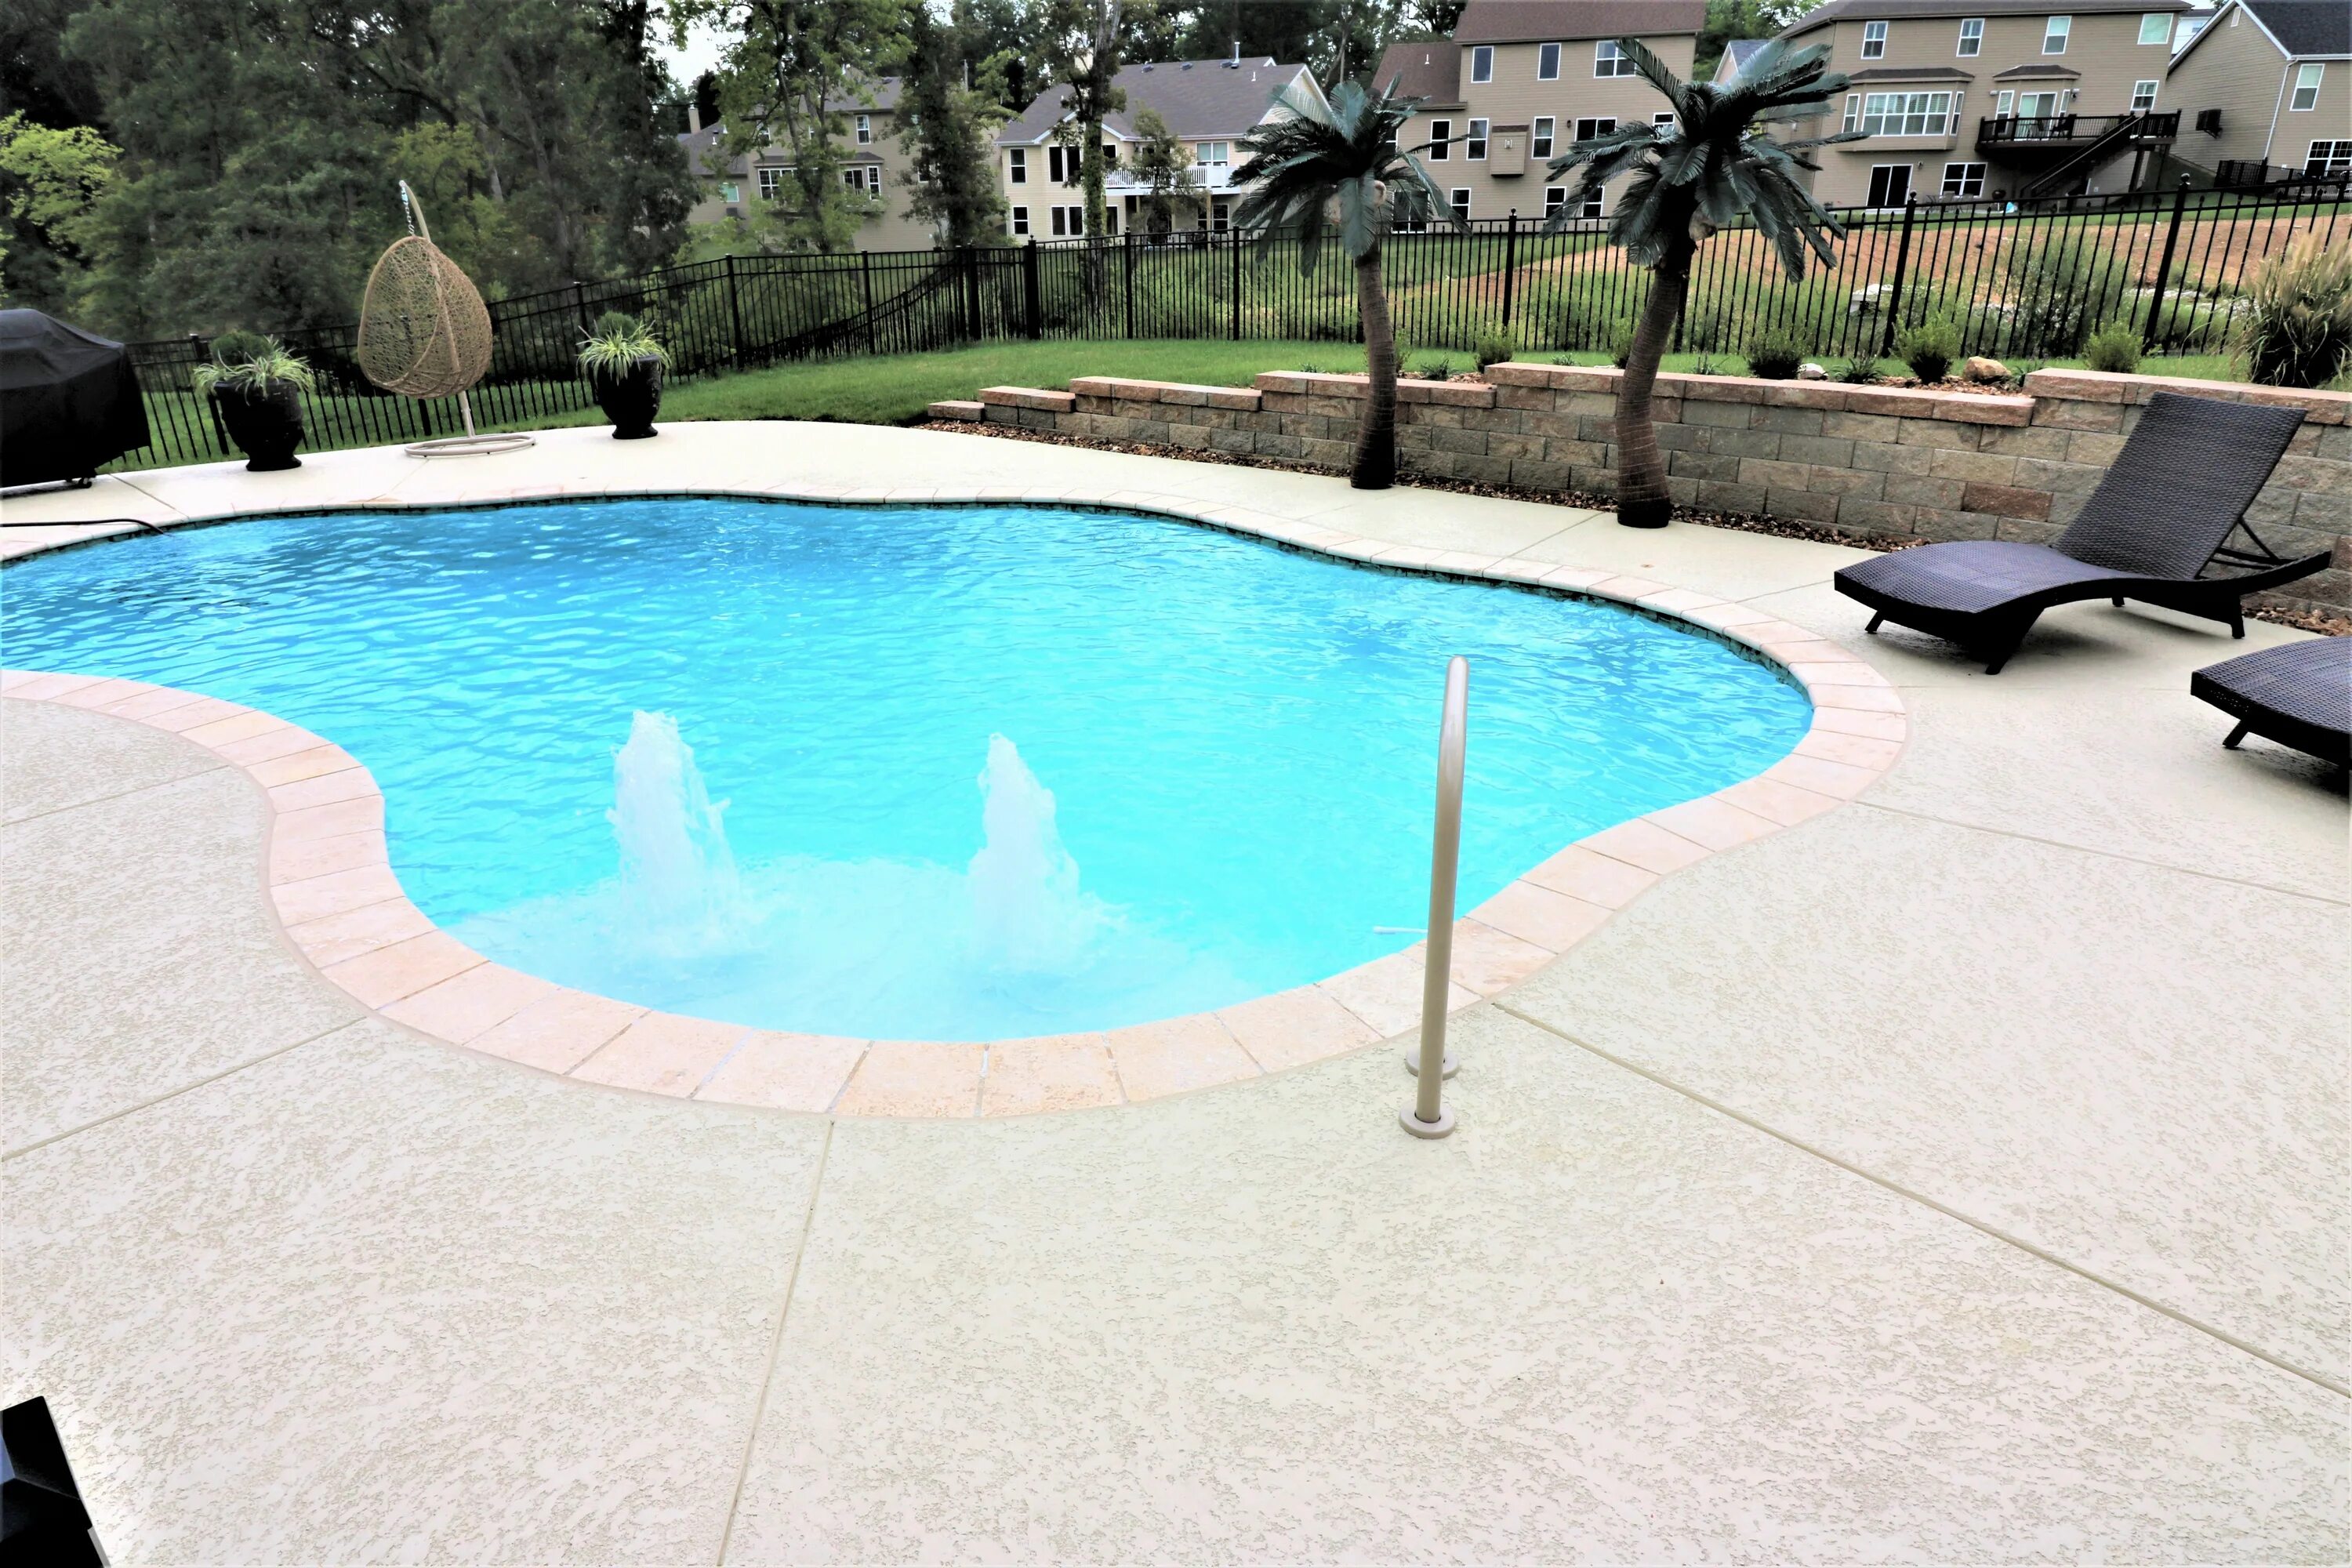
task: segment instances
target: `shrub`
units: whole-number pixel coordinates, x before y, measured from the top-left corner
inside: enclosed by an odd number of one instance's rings
[[[1693,374],[1703,375],[1714,375],[1721,374],[1717,361],[1711,353],[1701,351],[1696,355],[1693,367]]]
[[[1515,345],[1510,335],[1498,331],[1478,333],[1474,345],[1474,354],[1477,367],[1481,372],[1492,364],[1511,360],[1515,352]]]
[[[1866,384],[1874,383],[1878,377],[1878,361],[1876,355],[1867,353],[1858,353],[1847,359],[1839,374],[1839,379],[1849,384]]]
[[[1804,361],[1807,351],[1786,330],[1774,328],[1766,330],[1749,347],[1747,355],[1751,374],[1766,379],[1792,379]]]
[[[2070,355],[2080,352],[2095,323],[2116,316],[2132,280],[2132,270],[2112,247],[2101,244],[2099,234],[2078,230],[2051,235],[2021,235],[2011,240],[2003,257],[2003,268],[2012,290],[2012,349],[2046,355]]]
[[[247,331],[232,331],[213,341],[210,361],[195,367],[191,378],[194,390],[201,395],[223,385],[240,392],[265,391],[274,384],[286,384],[306,392],[315,389],[315,376],[305,360],[286,351],[278,340]]]
[[[1922,383],[1935,383],[1945,379],[1954,360],[1960,356],[1961,342],[1958,329],[1945,318],[1934,317],[1906,332],[1898,342],[1898,353]]]
[[[2320,234],[2307,234],[2258,268],[2249,279],[2245,307],[2238,329],[2238,352],[2251,380],[2258,384],[2300,387],[2320,387],[2352,370],[2352,248],[2327,247]]]
[[[1612,362],[1617,368],[1624,369],[1632,357],[1635,329],[1629,323],[1620,326],[1612,335],[1610,351]]]
[[[1453,370],[1450,361],[1442,358],[1427,362],[1418,373],[1416,379],[1437,382],[1447,381],[1453,376]]]
[[[2137,371],[2144,351],[2144,345],[2137,329],[2124,322],[2109,322],[2089,339],[2084,347],[2085,361],[2089,368],[2095,371],[2126,374]]]

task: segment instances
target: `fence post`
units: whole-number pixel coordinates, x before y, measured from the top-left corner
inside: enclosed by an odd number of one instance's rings
[[[2189,176],[2183,175],[2176,189],[2165,240],[2155,279],[2148,313],[2142,336],[2146,347],[2152,352],[2157,348],[2158,320],[2176,252],[2177,242],[2189,186]]]
[[[1036,240],[1033,234],[1023,249],[1024,331],[1027,338],[1034,342],[1042,337],[1042,283]]]
[[[875,319],[875,307],[871,272],[871,252],[859,251],[862,312],[866,322],[868,353],[878,353]]]
[[[1240,230],[1229,228],[1228,237],[1232,250],[1232,341],[1240,342],[1242,335],[1242,246]]]
[[[1508,334],[1511,324],[1514,290],[1516,246],[1517,232],[1517,208],[1513,207],[1509,212],[1507,228],[1501,308],[1501,327]]]
[[[731,364],[740,369],[743,360],[742,331],[739,300],[735,256],[730,252],[726,258],[726,277],[730,324]]]
[[[967,336],[974,342],[982,340],[982,328],[978,256],[974,247],[968,246],[960,248],[963,276]]]
[[[1916,194],[1906,195],[1895,268],[1889,293],[1885,325],[1879,352],[1882,357],[1893,353],[1899,321],[1899,313],[1916,208]]]
[[[1126,337],[1130,341],[1135,338],[1134,291],[1136,263],[1135,232],[1131,226],[1122,233],[1123,289]]]

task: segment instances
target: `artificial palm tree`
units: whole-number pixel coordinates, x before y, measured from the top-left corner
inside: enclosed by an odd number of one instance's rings
[[[1341,83],[1326,101],[1295,84],[1276,94],[1275,104],[1287,112],[1264,122],[1242,140],[1248,156],[1232,178],[1250,191],[1234,214],[1239,229],[1255,235],[1261,257],[1286,238],[1296,241],[1301,272],[1313,271],[1328,230],[1336,226],[1337,238],[1352,263],[1369,369],[1370,395],[1354,456],[1350,482],[1358,489],[1385,489],[1394,483],[1397,353],[1382,276],[1381,246],[1384,236],[1399,226],[1424,224],[1436,214],[1465,228],[1467,223],[1445,201],[1413,153],[1399,145],[1399,131],[1422,100],[1395,96],[1396,80],[1376,94],[1351,81]]]
[[[1578,143],[1549,166],[1553,180],[1580,169],[1578,184],[1545,226],[1556,232],[1603,183],[1630,174],[1609,226],[1610,240],[1654,276],[1620,385],[1615,417],[1618,521],[1632,527],[1664,527],[1671,512],[1664,464],[1652,416],[1654,378],[1682,310],[1698,243],[1745,215],[1772,245],[1789,278],[1801,280],[1808,247],[1830,266],[1836,258],[1829,238],[1844,235],[1844,226],[1798,184],[1797,171],[1817,169],[1803,150],[1855,138],[1859,132],[1776,142],[1769,130],[1778,123],[1817,116],[1848,81],[1843,74],[1825,74],[1826,47],[1789,51],[1776,39],[1759,50],[1731,86],[1682,82],[1636,38],[1620,38],[1616,45],[1675,110],[1672,124],[1636,124]]]

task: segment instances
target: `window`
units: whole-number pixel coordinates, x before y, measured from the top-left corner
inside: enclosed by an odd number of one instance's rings
[[[1195,152],[1196,164],[1204,167],[1226,167],[1230,161],[1230,143],[1225,142],[1209,142],[1196,144]]]
[[[1547,220],[1555,216],[1566,206],[1567,188],[1560,186],[1549,186],[1545,188],[1543,211]]]
[[[1538,47],[1537,77],[1538,80],[1549,81],[1559,79],[1563,46],[1556,42],[1541,43]]]
[[[759,194],[762,199],[773,200],[779,197],[786,178],[791,172],[788,168],[773,167],[761,167],[757,172]]]
[[[1983,194],[1987,165],[1980,162],[1971,163],[1948,163],[1944,165],[1941,189],[1943,196],[1954,198],[1980,198]]]
[[[1433,120],[1430,123],[1430,144],[1425,154],[1431,162],[1448,161],[1451,156],[1452,121],[1448,120]]]
[[[1530,156],[1546,160],[1552,156],[1556,125],[1555,117],[1540,115],[1532,121],[1530,137]]]
[[[1026,149],[1014,148],[1008,151],[1009,183],[1016,184],[1025,184],[1027,180]]]
[[[1617,121],[1612,118],[1580,118],[1575,123],[1576,129],[1575,141],[1581,142],[1612,133],[1617,129]]]
[[[1066,149],[1058,145],[1047,147],[1049,182],[1056,184],[1065,184],[1065,158]]]
[[[2146,13],[2141,16],[2137,41],[2140,46],[2163,46],[2168,44],[2172,31],[2172,16],[2166,13]]]
[[[1231,203],[1229,198],[1215,198],[1213,202],[1213,229],[1216,232],[1226,232],[1231,226]]]
[[[1894,93],[1849,94],[1843,129],[1858,130],[1865,136],[1943,136],[1950,133],[1955,120],[1953,95],[1948,92]]]
[[[1051,232],[1057,237],[1083,237],[1085,233],[1085,207],[1081,205],[1056,205],[1050,208],[1051,217]]]
[[[720,191],[722,200],[728,204],[736,204],[740,202],[740,186],[735,183],[730,182],[721,184]]]
[[[2045,56],[2064,54],[2071,28],[2071,16],[2053,16],[2047,19],[2042,52]]]
[[[1873,165],[1866,205],[1874,208],[1897,207],[1904,205],[1909,195],[1913,166],[1908,164]]]
[[[1863,59],[1879,59],[1885,56],[1889,24],[1885,21],[1871,21],[1864,24],[1860,55]]]
[[[855,138],[857,144],[871,144],[873,139],[871,118],[868,114],[859,114],[856,117],[855,127]]]
[[[1601,188],[1596,187],[1587,192],[1580,204],[1578,216],[1583,218],[1599,218],[1603,216],[1604,192]]]
[[[1469,217],[1471,210],[1471,191],[1465,187],[1454,187],[1449,193],[1449,204],[1457,216],[1465,220]]]
[[[1675,118],[1672,110],[1654,113],[1651,123],[1654,130],[1670,130],[1675,125]]]
[[[1996,97],[1995,114],[1997,118],[2007,118],[2011,114],[2014,102],[2014,91],[2005,89],[1999,92]]]
[[[879,195],[881,187],[881,172],[878,165],[852,166],[841,171],[843,184],[847,190],[863,194]]]
[[[1633,61],[1621,51],[1615,42],[1603,40],[1596,45],[1594,76],[1600,78],[1631,77],[1638,74]]]
[[[1471,80],[1475,83],[1487,83],[1493,79],[1494,50],[1491,46],[1475,46],[1471,51]]]
[[[2344,177],[2352,175],[2352,140],[2331,140],[2311,142],[2305,169],[2306,174],[2316,176]]]
[[[1029,208],[1024,205],[1017,205],[1011,208],[1011,232],[1017,237],[1030,234]]]
[[[2158,94],[2159,82],[2153,79],[2144,79],[2134,82],[2129,111],[2137,114],[2149,112],[2154,108]]]
[[[1971,58],[1980,56],[1985,25],[1983,18],[1966,18],[1960,22],[1958,54],[1961,58]]]
[[[1470,161],[1484,161],[1487,155],[1489,122],[1486,118],[1473,118],[1468,122],[1468,131],[1465,144],[1465,158]]]
[[[2306,63],[2298,67],[2295,82],[2289,107],[2292,110],[2306,111],[2315,109],[2326,67],[2320,63]]]
[[[1116,205],[1107,205],[1104,212],[1105,225],[1105,233],[1110,237],[1116,237],[1119,231],[1119,208]]]

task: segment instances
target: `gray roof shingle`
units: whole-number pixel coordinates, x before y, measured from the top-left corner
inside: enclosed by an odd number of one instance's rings
[[[1371,78],[1375,89],[1385,89],[1395,80],[1399,96],[1423,99],[1431,109],[1460,106],[1459,45],[1446,39],[1394,42],[1386,48]]]
[[[2242,0],[2245,6],[2293,57],[2352,57],[2352,4],[2345,0]]]
[[[1240,137],[1264,118],[1276,91],[1297,80],[1314,81],[1306,65],[1281,65],[1265,57],[1245,57],[1236,65],[1225,59],[1129,65],[1117,73],[1114,84],[1126,94],[1127,107],[1106,117],[1106,127],[1122,138],[1133,138],[1135,117],[1147,108],[1157,110],[1175,135],[1188,139]],[[995,140],[1000,146],[1040,144],[1049,139],[1061,120],[1066,88],[1056,84],[1038,95],[1023,113],[1000,130]]]
[[[1705,23],[1706,0],[1468,0],[1452,35],[1456,44],[1535,42],[1696,34]]]

